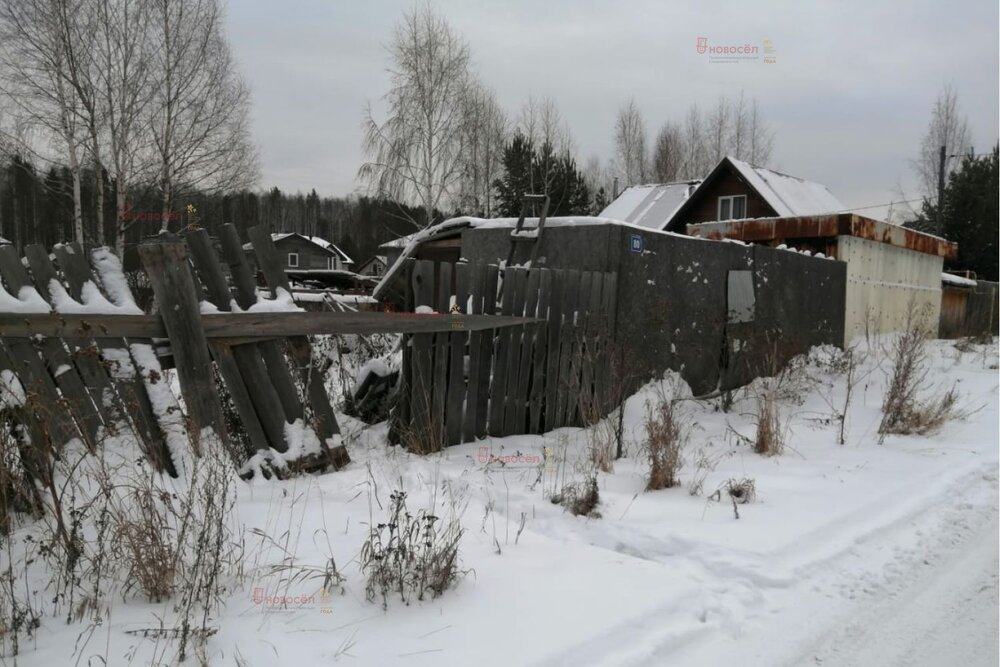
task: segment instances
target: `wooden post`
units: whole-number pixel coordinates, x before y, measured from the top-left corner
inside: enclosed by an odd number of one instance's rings
[[[139,246],[139,254],[159,304],[159,312],[169,336],[182,393],[188,414],[199,431],[207,427],[212,429],[224,443],[227,438],[221,406],[211,373],[211,359],[201,322],[199,299],[191,273],[185,246],[175,234],[165,234],[152,241]]]

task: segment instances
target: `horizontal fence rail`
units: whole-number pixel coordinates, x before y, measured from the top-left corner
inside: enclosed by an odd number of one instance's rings
[[[409,334],[460,330],[471,331],[529,324],[533,322],[532,318],[441,314],[359,312],[355,313],[286,311],[282,312],[202,314],[200,319],[207,338],[245,338],[250,343],[255,338],[277,338],[297,335],[403,333]],[[0,312],[0,337],[77,337],[104,338],[137,337],[160,338],[167,337],[167,330],[160,315],[45,314]]]

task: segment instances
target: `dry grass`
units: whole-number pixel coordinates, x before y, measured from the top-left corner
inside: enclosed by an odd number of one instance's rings
[[[961,414],[957,407],[959,395],[954,388],[922,398],[920,394],[928,389],[928,341],[930,337],[927,312],[910,303],[904,330],[894,338],[889,353],[893,368],[882,404],[883,416],[879,426],[880,442],[889,434],[916,434],[923,435],[936,431],[947,421],[958,418]]]
[[[588,475],[582,480],[565,485],[561,491],[551,497],[552,504],[560,504],[574,515],[597,518],[601,515],[596,511],[600,501],[596,472]]]
[[[776,388],[779,384],[773,379],[766,379],[762,381],[763,388],[757,395],[757,411],[755,416],[756,430],[754,441],[754,451],[759,454],[769,456],[781,455],[784,451],[785,445],[785,429],[780,414]]]
[[[381,598],[383,609],[387,608],[390,597],[398,595],[403,603],[408,604],[414,599],[423,600],[428,595],[435,599],[455,584],[464,573],[459,567],[459,546],[463,531],[456,516],[442,524],[439,517],[421,510],[414,514],[407,509],[405,491],[397,490],[391,493],[389,506],[385,520],[371,525],[368,538],[362,547],[360,555],[361,569],[366,578],[366,597],[371,602]]]
[[[673,487],[679,483],[678,473],[682,465],[682,451],[689,437],[677,402],[665,396],[661,395],[654,405],[647,406],[646,430],[647,438],[645,450],[650,464],[650,470],[646,488],[651,491]]]

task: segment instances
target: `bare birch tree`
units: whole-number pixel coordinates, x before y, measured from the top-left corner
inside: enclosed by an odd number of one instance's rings
[[[98,63],[93,57],[94,52],[92,42],[96,29],[96,8],[93,0],[57,0],[51,3],[59,45],[63,54],[64,78],[76,100],[80,123],[86,135],[85,146],[90,158],[93,173],[95,197],[94,201],[96,226],[94,239],[97,245],[104,245],[104,205],[105,199],[102,148],[103,110],[100,105],[97,83]]]
[[[509,123],[493,92],[480,84],[471,84],[463,102],[463,133],[462,144],[464,148],[461,158],[461,175],[457,206],[464,211],[491,218],[494,210],[494,181],[502,174],[503,154],[507,139]]]
[[[747,157],[752,165],[764,166],[770,163],[773,146],[773,133],[760,115],[756,98],[753,98],[749,112],[749,152]]]
[[[684,147],[681,127],[674,123],[668,122],[660,129],[654,144],[652,162],[652,174],[654,179],[660,182],[668,182],[678,180],[683,177],[682,172],[684,160]]]
[[[645,121],[634,99],[630,98],[626,104],[619,110],[615,126],[615,136],[616,156],[619,161],[625,177],[625,185],[632,185],[646,181],[647,172],[646,131]]]
[[[574,148],[572,133],[553,99],[547,96],[537,97],[530,95],[520,111],[517,126],[518,130],[527,138],[539,161],[538,169],[529,170],[529,187],[533,193],[542,194],[548,193],[554,173],[557,169],[556,164],[559,159],[572,156]],[[536,172],[541,182],[535,182]]]
[[[708,115],[706,119],[706,134],[712,162],[717,163],[727,154],[731,135],[732,110],[730,101],[724,97],[720,97],[715,107]]]
[[[60,15],[66,0],[6,0],[0,4],[0,70],[2,74],[2,92],[23,121],[43,132],[43,142],[54,141],[68,162],[72,183],[74,237],[77,242],[84,243],[81,184],[81,154],[85,149],[85,133],[80,124],[82,110],[67,72],[69,64]]]
[[[685,156],[684,166],[682,172],[685,178],[702,178],[707,175],[712,166],[712,160],[707,148],[705,138],[704,122],[701,110],[696,104],[692,104],[685,117],[683,132],[683,141]]]
[[[921,142],[919,156],[913,163],[924,197],[933,202],[937,202],[938,188],[939,156],[940,147],[944,146],[946,155],[959,155],[969,151],[971,144],[967,120],[959,106],[957,92],[949,83],[942,89],[934,103],[927,131]],[[945,173],[946,178],[960,163],[959,160],[946,160]]]
[[[223,16],[218,0],[153,0],[151,36],[153,40],[151,85],[154,93],[147,109],[147,118],[153,149],[153,163],[161,199],[161,229],[168,229],[172,199],[191,185],[205,191],[223,191],[251,186],[258,178],[257,150],[251,141],[249,119],[250,91],[238,73],[223,32]]]
[[[114,186],[116,214],[114,248],[119,257],[123,255],[126,229],[129,191],[139,176],[147,171],[142,159],[148,159],[149,138],[143,127],[144,116],[153,95],[150,84],[152,55],[150,48],[150,5],[144,0],[95,0],[95,26],[93,44],[94,58],[97,64],[97,94],[103,113],[107,147],[107,163]]]
[[[374,194],[403,202],[414,202],[424,211],[424,225],[432,224],[435,211],[453,196],[461,176],[463,139],[463,100],[469,88],[470,74],[470,59],[468,46],[443,17],[433,11],[429,4],[423,4],[406,14],[398,25],[388,49],[392,63],[391,69],[392,87],[386,96],[387,116],[383,122],[376,121],[370,106],[365,110],[363,147],[368,159],[357,173]]]

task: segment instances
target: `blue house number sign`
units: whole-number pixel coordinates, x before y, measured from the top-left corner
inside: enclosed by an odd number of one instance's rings
[[[636,234],[630,235],[630,248],[631,252],[636,253],[643,253],[643,236]]]

